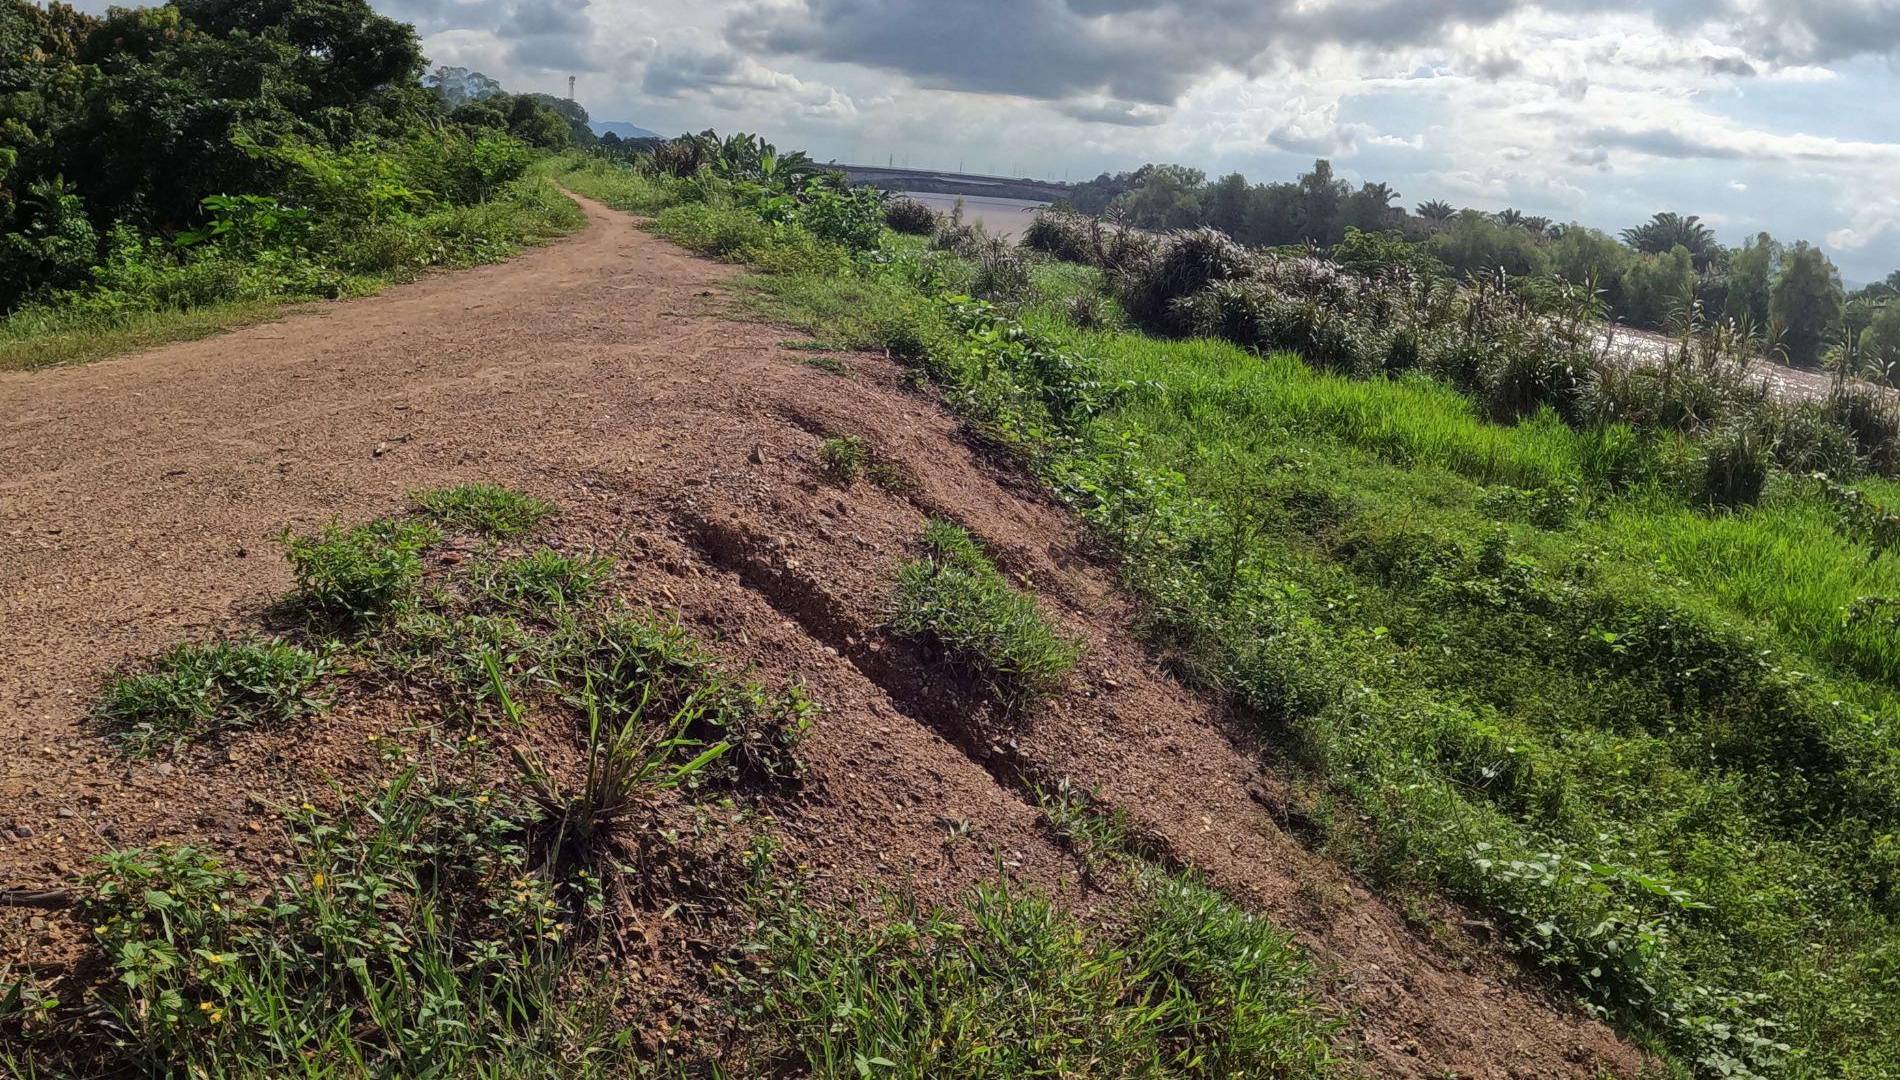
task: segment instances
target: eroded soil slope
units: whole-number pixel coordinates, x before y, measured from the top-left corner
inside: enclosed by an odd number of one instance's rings
[[[437,278],[228,335],[82,368],[0,377],[0,654],[0,888],[59,887],[105,847],[200,839],[269,859],[264,809],[364,764],[363,720],[342,709],[294,731],[248,735],[168,759],[126,761],[88,726],[85,715],[105,674],[176,643],[248,627],[290,581],[273,537],[333,520],[360,521],[401,509],[405,491],[477,480],[505,484],[561,505],[552,543],[616,556],[624,596],[679,616],[723,655],[772,679],[801,678],[824,709],[806,750],[812,780],[780,820],[792,854],[837,888],[906,887],[945,900],[997,869],[1086,904],[1091,888],[1074,859],[1042,828],[1025,784],[1070,779],[1129,814],[1154,847],[1297,932],[1326,972],[1328,998],[1349,1019],[1347,1042],[1373,1076],[1583,1076],[1637,1073],[1640,1055],[1500,962],[1453,912],[1433,935],[1417,931],[1282,829],[1283,790],[1217,707],[1182,689],[1127,632],[1131,613],[1078,530],[1029,483],[968,447],[953,422],[883,357],[841,356],[842,372],[813,367],[782,330],[736,317],[722,285],[733,273],[644,234],[627,217],[586,202],[590,225],[581,234],[503,265]],[[880,629],[892,575],[930,515],[959,520],[1087,646],[1071,690],[1024,724],[993,730],[935,663]],[[60,918],[38,910],[0,908],[0,951],[36,963],[71,954]],[[827,480],[817,450],[832,435],[860,435],[903,483]]]

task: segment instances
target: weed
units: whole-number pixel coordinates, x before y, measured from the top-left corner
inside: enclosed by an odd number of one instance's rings
[[[978,886],[963,909],[921,909],[897,901],[882,926],[811,907],[790,895],[766,903],[749,948],[762,958],[757,974],[740,982],[762,1057],[773,1067],[824,1077],[1011,1077],[1032,1075],[1321,1076],[1331,1073],[1330,1023],[1311,1000],[1306,966],[1281,933],[1191,882],[1156,879],[1136,906],[1125,934],[1082,926],[1043,898],[997,886]]]
[[[82,914],[115,977],[93,989],[94,1006],[60,1013],[60,1024],[39,1043],[49,1070],[129,1071],[149,1062],[185,1063],[205,1075],[347,1074],[410,1075],[441,1069],[445,1074],[523,1075],[550,1068],[596,1075],[612,1071],[612,1040],[580,1050],[573,1041],[598,1029],[596,1005],[564,994],[563,961],[591,892],[586,879],[557,878],[531,864],[522,842],[533,821],[508,814],[497,792],[423,780],[411,770],[334,816],[306,806],[287,815],[296,856],[293,868],[264,892],[207,851],[189,847],[111,852],[88,882]]]
[[[333,523],[313,536],[284,538],[296,585],[289,603],[307,617],[340,629],[358,630],[371,625],[411,598],[422,574],[421,552],[440,537],[432,524],[386,519],[347,529]]]
[[[613,573],[613,561],[605,557],[568,556],[545,548],[526,555],[478,565],[472,574],[474,588],[490,602],[540,612],[556,611],[589,602]]]
[[[108,683],[94,711],[95,718],[131,752],[144,753],[229,730],[286,723],[321,707],[312,692],[317,683],[334,669],[329,658],[281,641],[238,641],[203,645],[183,644],[155,659],[144,672],[118,675]]]
[[[838,436],[825,439],[819,449],[819,456],[827,473],[837,482],[847,486],[856,481],[872,460],[871,451],[863,439],[857,436]]]
[[[526,534],[556,511],[551,504],[527,495],[489,484],[471,484],[445,489],[411,493],[410,498],[418,509],[444,527],[452,530],[475,531],[496,539],[514,539]]]
[[[925,555],[900,567],[893,605],[892,628],[900,634],[927,640],[943,649],[952,662],[980,678],[1011,706],[1024,706],[1059,691],[1080,655],[1080,646],[1049,623],[1031,598],[1011,588],[967,532],[949,522],[932,521],[924,532]]]
[[[633,707],[603,718],[600,701],[587,681],[577,695],[585,720],[586,765],[579,787],[567,794],[535,753],[523,744],[512,750],[519,774],[542,813],[554,823],[550,850],[567,857],[591,855],[658,792],[682,785],[730,749],[725,742],[705,747],[687,737],[704,708],[698,694],[689,694],[667,719],[653,720],[645,715],[651,697],[643,696]],[[491,690],[510,726],[521,728],[524,712],[510,694],[494,656],[483,657]]]

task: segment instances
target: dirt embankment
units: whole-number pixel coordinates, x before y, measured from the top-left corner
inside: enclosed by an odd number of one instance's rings
[[[1128,813],[1158,849],[1294,931],[1326,970],[1326,987],[1371,1075],[1513,1077],[1635,1075],[1641,1056],[1602,1027],[1543,995],[1452,914],[1428,936],[1282,829],[1283,789],[1220,710],[1177,684],[1128,633],[1130,610],[1074,525],[1026,480],[971,450],[952,421],[881,356],[843,356],[844,375],[807,365],[782,330],[733,317],[721,285],[732,273],[638,231],[627,217],[585,202],[590,224],[579,235],[498,266],[445,276],[208,340],[81,368],[0,377],[0,458],[11,466],[0,486],[0,656],[0,888],[60,885],[105,846],[192,840],[262,852],[265,809],[366,764],[360,721],[336,713],[291,732],[255,734],[168,760],[124,761],[87,727],[84,714],[107,671],[176,643],[245,627],[290,583],[272,536],[337,518],[356,522],[401,509],[405,490],[481,480],[513,486],[561,505],[551,543],[619,558],[618,590],[633,601],[672,611],[720,653],[770,679],[802,678],[824,710],[805,751],[813,773],[803,798],[780,817],[792,855],[837,890],[903,886],[945,900],[1003,867],[1019,878],[1086,904],[1092,890],[1073,857],[1041,826],[1026,784],[1068,778]],[[892,574],[930,515],[960,521],[1088,647],[1070,693],[1020,726],[989,726],[927,658],[879,629]],[[860,435],[912,484],[836,486],[823,478],[816,451],[827,435]],[[0,953],[27,961],[61,952],[63,927],[41,912],[0,908]]]

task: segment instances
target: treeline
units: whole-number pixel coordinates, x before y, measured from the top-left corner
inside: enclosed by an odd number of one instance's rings
[[[276,295],[334,295],[423,266],[489,257],[543,228],[563,211],[550,203],[476,212],[501,196],[528,198],[515,188],[538,148],[562,148],[587,129],[584,111],[543,95],[509,96],[491,82],[453,100],[443,89],[454,69],[439,69],[425,86],[423,53],[413,27],[379,15],[363,0],[186,0],[92,16],[66,5],[0,0],[0,315],[37,305],[36,327],[91,309],[94,315]]]
[[[1764,232],[1736,248],[1726,248],[1696,216],[1664,212],[1616,237],[1578,224],[1563,224],[1510,209],[1492,214],[1431,200],[1407,210],[1389,185],[1372,181],[1355,187],[1335,176],[1329,162],[1323,160],[1291,182],[1253,183],[1237,172],[1211,181],[1201,171],[1178,165],[1154,164],[1078,184],[1069,202],[1075,210],[1145,229],[1166,230],[1210,226],[1251,247],[1310,246],[1364,252],[1368,242],[1354,234],[1381,234],[1382,254],[1413,269],[1459,278],[1501,269],[1515,277],[1549,278],[1588,288],[1600,295],[1612,316],[1635,327],[1676,330],[1694,307],[1706,318],[1726,317],[1767,339],[1797,365],[1835,364],[1888,380],[1900,370],[1900,270],[1883,281],[1848,294],[1827,255],[1803,241],[1785,245]]]

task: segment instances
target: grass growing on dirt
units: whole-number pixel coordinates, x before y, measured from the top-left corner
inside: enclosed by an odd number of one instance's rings
[[[759,1018],[760,1055],[768,1066],[828,1078],[873,1076],[1003,1078],[1037,1076],[1319,1077],[1332,1074],[1331,1024],[1314,1004],[1305,961],[1282,933],[1194,882],[1157,876],[1147,880],[1117,931],[1086,927],[1045,899],[1004,885],[979,886],[962,908],[922,910],[899,904],[875,922],[810,907],[786,897],[766,905],[749,949],[761,958],[762,973],[746,982],[743,998]]]
[[[145,671],[118,675],[107,684],[94,711],[95,718],[131,753],[147,753],[223,731],[285,723],[316,710],[320,703],[311,691],[333,669],[328,658],[282,641],[238,641],[203,645],[183,644],[153,661]]]
[[[1212,340],[1165,340],[1119,330],[1099,273],[1029,271],[1030,287],[999,307],[956,292],[980,282],[965,257],[890,238],[879,257],[843,271],[787,271],[773,258],[746,287],[762,311],[842,345],[886,349],[934,381],[975,432],[1028,465],[1092,526],[1145,604],[1144,629],[1197,677],[1250,709],[1282,749],[1324,845],[1389,891],[1440,890],[1487,914],[1526,958],[1625,1029],[1668,1049],[1680,1070],[1711,1076],[1877,1077],[1900,1071],[1900,986],[1888,976],[1900,941],[1900,702],[1890,687],[1899,667],[1890,484],[1866,480],[1855,497],[1778,472],[1755,507],[1711,509],[1706,448],[1664,432],[1560,422],[1548,412],[1501,424],[1473,400],[1421,375],[1354,378]],[[905,568],[920,612],[942,560],[933,554]]]
[[[288,603],[308,618],[324,621],[342,629],[360,629],[385,616],[414,593],[422,574],[421,552],[440,537],[433,524],[410,520],[388,519],[348,528],[333,523],[312,536],[285,536],[285,544],[296,584]]]
[[[560,609],[583,604],[595,597],[613,570],[612,560],[602,557],[571,556],[543,549],[528,554],[479,565],[474,575],[473,587],[486,599],[501,606],[525,606],[532,609]]]
[[[1032,598],[1012,588],[967,532],[952,523],[932,520],[923,534],[924,555],[900,567],[891,623],[895,632],[933,642],[945,651],[951,662],[981,679],[1007,702],[1024,707],[1059,690],[1080,656],[1080,647],[1043,617]]]
[[[477,532],[496,539],[514,539],[525,535],[554,512],[554,507],[545,501],[495,485],[485,484],[470,484],[451,488],[411,493],[410,499],[419,510],[447,529]]]
[[[839,436],[825,439],[819,450],[820,460],[829,475],[841,484],[848,485],[856,481],[871,461],[872,456],[868,446],[862,438],[857,436]]]
[[[114,977],[97,989],[97,1012],[84,1021],[106,1039],[47,1042],[46,1064],[104,1069],[163,1061],[200,1075],[457,1075],[603,1074],[632,1065],[632,1054],[609,1033],[607,1012],[574,991],[570,941],[583,934],[599,892],[590,877],[541,861],[531,843],[538,822],[498,790],[424,777],[411,768],[334,814],[306,806],[285,815],[295,857],[293,868],[273,883],[251,882],[208,851],[190,847],[117,851],[103,857],[81,912]]]

